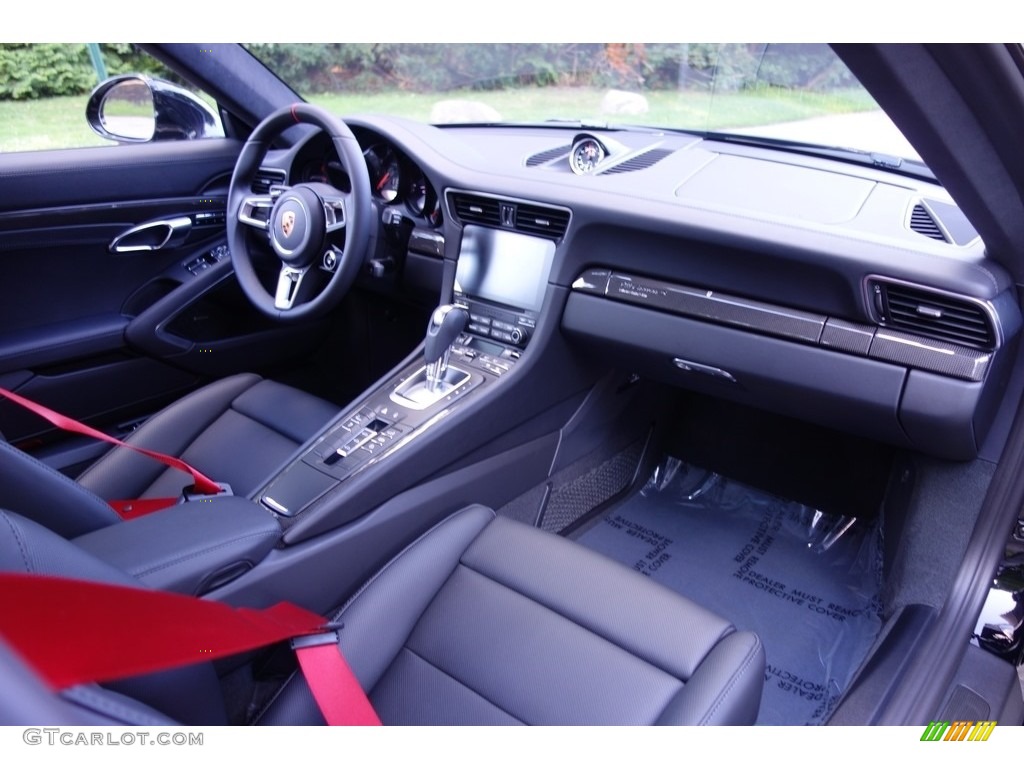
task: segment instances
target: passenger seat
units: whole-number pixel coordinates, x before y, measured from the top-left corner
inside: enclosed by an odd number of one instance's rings
[[[377,573],[333,618],[342,625],[339,644],[384,724],[415,725],[523,724],[613,724],[752,725],[758,713],[765,668],[764,650],[758,638],[638,573],[567,540],[494,515],[487,507],[471,506],[447,518],[414,542]],[[92,562],[72,544],[13,514],[1,513],[7,524],[0,525],[0,568],[110,581],[109,567]],[[224,721],[208,712],[209,681],[192,678],[200,688],[192,695],[182,689],[190,681],[179,675],[172,682],[157,674],[117,688],[147,703],[143,713],[171,698],[180,705],[172,717],[191,723]],[[256,720],[260,725],[311,725],[324,723],[305,681],[296,673]],[[64,721],[68,702],[93,723],[117,711],[128,714],[112,724],[132,724],[122,695],[116,707],[96,704],[105,692],[97,688],[90,697],[77,696],[53,709],[55,722]],[[179,709],[190,700],[195,711],[184,717]]]

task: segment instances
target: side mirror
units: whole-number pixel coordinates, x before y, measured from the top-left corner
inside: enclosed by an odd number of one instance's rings
[[[86,118],[93,131],[104,138],[124,143],[219,137],[224,135],[218,116],[211,108],[192,93],[167,81],[141,74],[128,74],[109,78],[94,89],[87,103]]]

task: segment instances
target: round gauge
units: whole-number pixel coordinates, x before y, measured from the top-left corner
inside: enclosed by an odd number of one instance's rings
[[[375,146],[365,153],[373,191],[376,196],[386,202],[392,202],[397,199],[401,186],[401,172],[399,160],[396,154],[389,146]]]
[[[580,175],[591,173],[600,162],[605,158],[606,154],[604,147],[595,139],[589,136],[585,136],[575,140],[569,158],[570,166],[573,172]]]
[[[438,196],[423,174],[418,171],[407,186],[405,192],[405,199],[409,208],[413,213],[424,217],[434,226],[439,226],[442,220]]]
[[[407,186],[405,198],[410,209],[416,214],[423,215],[426,209],[429,185],[422,173],[417,172]]]

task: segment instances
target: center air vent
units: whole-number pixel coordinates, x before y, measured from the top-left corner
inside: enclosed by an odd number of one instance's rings
[[[497,227],[502,225],[500,205],[498,199],[460,193],[453,193],[452,197],[454,212],[457,218],[464,223],[474,223]]]
[[[996,344],[996,337],[991,318],[981,302],[962,297],[901,284],[873,282],[871,288],[876,311],[883,325],[926,337],[964,346],[993,350]]]
[[[285,184],[287,176],[284,170],[265,168],[260,168],[256,174],[251,187],[253,193],[263,195],[269,194],[271,187],[276,184]]]
[[[541,165],[560,158],[566,157],[571,149],[571,145],[564,145],[540,152],[533,155],[528,158],[524,164],[528,167],[533,167]]]
[[[674,150],[665,148],[655,148],[642,153],[626,160],[621,163],[603,171],[600,175],[616,174],[641,170],[648,168],[672,154]]]
[[[557,240],[561,239],[567,230],[571,215],[568,209],[456,191],[449,193],[450,206],[457,219],[464,224],[476,224],[515,231]]]

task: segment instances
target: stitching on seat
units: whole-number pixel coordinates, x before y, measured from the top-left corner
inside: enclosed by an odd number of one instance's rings
[[[339,621],[346,610],[373,584],[401,558],[415,547],[429,535],[449,522],[461,512],[457,512],[446,517],[437,523],[408,545],[393,557],[364,583],[331,617],[331,621]],[[485,524],[467,545],[464,551],[471,545],[487,526]],[[452,573],[461,563],[461,555],[453,564]],[[426,608],[430,604],[428,601]],[[494,514],[492,510],[492,519]]]
[[[30,573],[35,572],[29,558],[25,542],[19,528],[15,525],[14,521],[6,511],[0,511],[0,514],[8,525],[18,545],[26,571]]]
[[[535,596],[521,591],[514,587],[459,560],[460,564],[468,570],[526,599],[531,601],[580,628],[618,648],[655,669],[683,684],[685,683],[675,672],[665,669],[658,663],[623,646],[616,640],[611,638],[596,630],[577,621]],[[724,632],[724,636],[730,634],[734,629],[730,624]],[[721,641],[721,635],[714,645]],[[699,661],[694,669],[699,668]]]
[[[407,646],[403,646],[402,649],[419,659],[440,673],[458,684],[509,717],[524,725],[532,725],[522,718],[515,715],[499,705],[457,677]]]
[[[280,532],[272,531],[268,532],[249,534],[231,539],[219,544],[200,550],[190,553],[186,555],[167,562],[161,563],[143,571],[132,572],[132,575],[142,577],[173,566],[194,559],[203,555],[248,539],[259,538],[278,537]]]
[[[268,423],[252,414],[240,409],[235,406],[235,401],[232,401],[229,405],[228,411],[236,414],[240,417],[248,420],[272,432],[297,446],[303,443],[298,441],[289,434],[282,431],[272,424]]]
[[[757,655],[757,651],[761,648],[761,643],[760,639],[757,635],[753,635],[755,642],[749,651],[741,666],[731,675],[727,684],[715,699],[711,708],[701,719],[699,725],[706,725],[717,712],[725,701],[739,680],[746,672]]]

